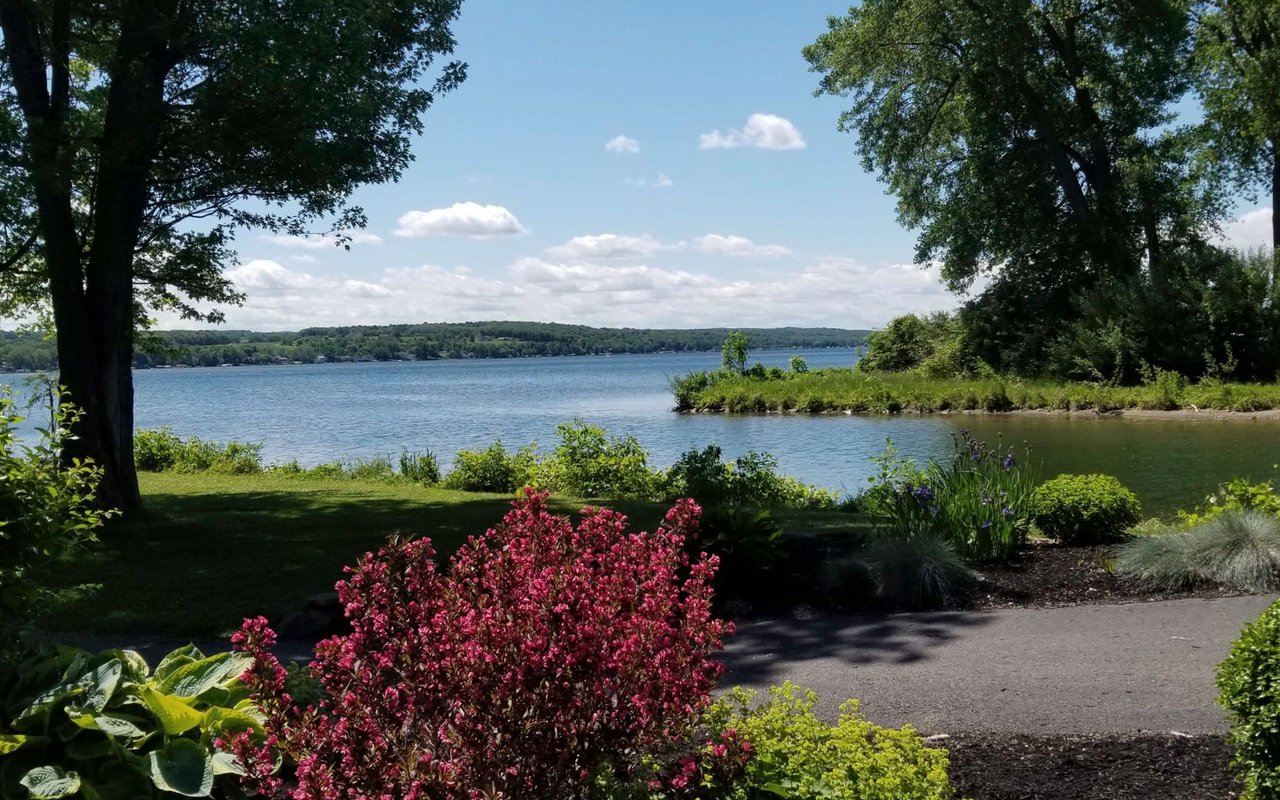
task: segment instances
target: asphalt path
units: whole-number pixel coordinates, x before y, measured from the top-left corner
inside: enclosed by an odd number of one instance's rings
[[[738,684],[760,689],[789,680],[819,693],[819,714],[831,720],[845,698],[859,698],[862,712],[875,723],[896,726],[909,722],[926,734],[985,731],[1042,734],[1148,731],[1199,734],[1225,731],[1225,717],[1215,701],[1214,672],[1242,627],[1275,600],[1275,596],[1250,596],[1208,600],[1192,599],[1129,604],[860,617],[769,620],[741,624],[726,648],[724,685]]]
[[[995,732],[1042,734],[1151,731],[1195,735],[1225,731],[1225,717],[1215,702],[1214,671],[1243,626],[1276,599],[1273,595],[1204,600],[1192,599],[1129,604],[966,612],[939,612],[882,616],[760,620],[739,624],[722,657],[727,667],[722,686],[740,685],[761,690],[788,680],[819,693],[819,715],[834,720],[844,699],[857,698],[866,717],[881,725],[911,724],[924,733]],[[155,637],[70,637],[74,643],[92,650],[126,646],[142,651],[152,663],[181,642]],[[276,651],[281,660],[309,661],[311,642],[282,641]],[[224,641],[197,643],[209,653],[228,647]]]

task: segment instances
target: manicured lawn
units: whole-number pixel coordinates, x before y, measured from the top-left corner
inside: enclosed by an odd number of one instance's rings
[[[375,548],[393,532],[430,536],[441,553],[450,553],[468,536],[482,532],[499,521],[512,500],[508,496],[456,492],[405,485],[333,480],[203,474],[142,473],[145,509],[134,517],[113,522],[103,532],[100,550],[86,561],[68,565],[59,572],[58,581],[70,585],[88,582],[103,584],[101,590],[42,623],[51,630],[93,633],[152,633],[179,636],[212,636],[232,630],[244,616],[262,613],[273,618],[316,593],[328,591],[360,554]],[[625,502],[609,504],[628,514],[637,526],[651,530],[665,510],[660,504]],[[582,502],[558,498],[553,506],[566,513],[578,510]]]

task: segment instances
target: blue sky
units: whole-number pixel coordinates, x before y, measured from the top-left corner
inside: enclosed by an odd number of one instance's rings
[[[800,53],[848,3],[805,0],[773,5],[715,0],[606,3],[581,0],[466,0],[455,33],[470,76],[458,90],[437,100],[414,147],[416,161],[396,184],[367,187],[356,195],[370,222],[347,252],[325,243],[245,235],[237,244],[241,263],[229,274],[249,296],[244,307],[227,309],[229,327],[290,330],[309,325],[512,319],[655,327],[789,325],[878,326],[899,313],[950,308],[958,301],[939,286],[933,273],[911,265],[914,236],[896,223],[892,199],[859,165],[852,136],[835,131],[841,100],[812,96],[817,80]],[[190,326],[164,318],[164,327]]]

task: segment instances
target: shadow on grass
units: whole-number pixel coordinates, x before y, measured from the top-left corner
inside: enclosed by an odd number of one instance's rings
[[[720,660],[726,665],[725,685],[736,684],[761,686],[780,682],[798,662],[830,660],[842,665],[909,664],[929,659],[933,651],[988,623],[991,616],[982,613],[957,611],[884,615],[830,616],[804,620],[768,619],[739,623]]]
[[[108,526],[94,555],[60,569],[55,582],[64,585],[96,583],[103,587],[86,600],[67,607],[41,625],[49,630],[91,633],[142,633],[181,637],[215,637],[237,627],[244,617],[262,614],[274,619],[309,597],[328,590],[363,553],[376,549],[393,533],[430,537],[441,556],[448,556],[471,535],[479,534],[499,522],[510,506],[511,497],[444,492],[416,487],[353,483],[267,482],[251,477],[167,476],[145,495],[146,509]],[[661,519],[661,505],[641,503],[609,503],[630,517],[635,528],[650,529]],[[555,499],[552,507],[563,514],[577,511],[581,501]]]

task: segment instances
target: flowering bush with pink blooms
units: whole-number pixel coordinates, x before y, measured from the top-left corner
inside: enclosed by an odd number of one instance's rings
[[[353,631],[320,643],[312,667],[326,694],[319,706],[297,713],[284,689],[284,672],[269,651],[274,637],[261,619],[248,621],[234,641],[257,658],[246,678],[267,718],[269,739],[296,767],[285,785],[252,766],[270,761],[243,741],[237,745],[258,790],[269,795],[308,798],[550,798],[583,796],[601,770],[625,775],[647,755],[689,740],[721,668],[709,658],[732,628],[710,614],[715,557],[688,558],[684,541],[695,533],[700,509],[690,500],[679,501],[653,533],[627,533],[625,517],[609,510],[585,509],[578,526],[547,511],[545,494],[527,490],[499,526],[469,540],[451,559],[447,573],[437,569],[430,542],[394,540],[376,554],[366,554],[337,588]]]

